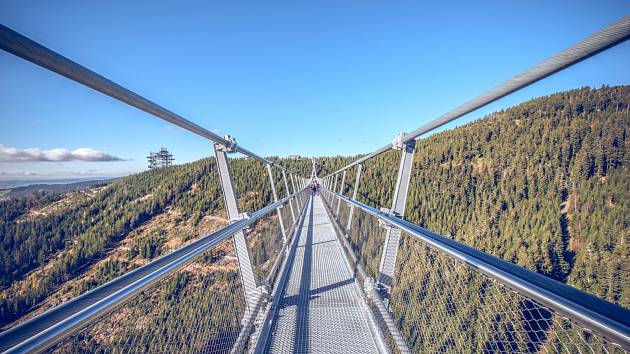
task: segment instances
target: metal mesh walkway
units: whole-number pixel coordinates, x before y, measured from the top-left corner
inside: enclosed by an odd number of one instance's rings
[[[382,351],[381,342],[375,324],[363,299],[352,272],[346,260],[320,195],[311,198],[297,244],[290,258],[288,278],[280,300],[267,347],[268,351],[275,353],[303,353],[307,352],[328,353],[377,353]]]

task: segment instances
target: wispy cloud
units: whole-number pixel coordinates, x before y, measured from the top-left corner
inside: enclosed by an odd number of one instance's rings
[[[21,149],[0,145],[0,162],[53,162],[76,161],[101,162],[120,161],[125,161],[125,159],[112,155],[104,151],[97,150],[92,148],[79,148],[74,150],[70,150],[63,148],[59,148],[44,150],[37,148],[33,148]]]
[[[0,176],[35,176],[39,174],[35,172],[25,171],[16,171],[12,173],[3,171],[0,171]]]
[[[111,178],[125,176],[140,172],[142,171],[138,170],[102,171],[104,170],[87,169],[89,170],[77,171],[40,171],[36,172],[28,171],[0,171],[0,182],[4,181],[17,180],[39,181],[46,180],[86,179],[97,178]],[[0,183],[0,189],[4,188]]]

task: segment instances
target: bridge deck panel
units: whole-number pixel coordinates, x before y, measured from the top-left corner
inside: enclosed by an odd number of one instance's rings
[[[377,341],[370,327],[370,315],[351,270],[345,260],[341,246],[336,238],[333,226],[320,196],[315,196],[308,207],[305,221],[300,232],[293,259],[289,269],[289,276],[282,293],[267,348],[271,353],[303,353],[307,352],[328,353],[378,353]]]

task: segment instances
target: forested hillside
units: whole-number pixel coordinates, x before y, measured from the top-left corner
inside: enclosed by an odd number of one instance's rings
[[[596,88],[582,88],[535,99],[452,130],[432,135],[417,142],[405,219],[623,306],[630,307],[630,138],[630,86]],[[7,327],[101,284],[226,224],[218,176],[213,157],[188,164],[145,172],[85,191],[56,195],[37,193],[29,197],[0,201],[0,326]],[[359,201],[378,207],[390,207],[401,152],[391,151],[366,162],[359,189]],[[257,161],[240,158],[230,161],[242,211],[253,211],[271,202],[271,192],[265,167]],[[358,158],[354,157],[323,157],[316,160],[321,177]],[[226,258],[219,263],[224,271],[211,286],[231,291],[225,280],[235,277],[234,261]],[[311,164],[309,159],[294,161],[275,159],[303,176],[310,176]],[[353,167],[346,177],[344,195],[351,196],[355,171]],[[280,196],[287,195],[281,177],[276,173],[276,187]],[[187,282],[176,286],[194,288],[200,281],[197,273]],[[265,257],[255,253],[253,262],[262,262]]]
[[[0,202],[0,261],[2,268],[0,275],[0,326],[5,326],[29,313],[34,314],[95,287],[226,224],[219,179],[213,157],[178,166],[153,170],[124,178],[105,186],[86,191],[57,195],[39,193],[23,198],[11,199]],[[272,202],[271,189],[265,166],[257,161],[244,158],[231,159],[234,182],[241,211],[254,211]],[[303,176],[310,176],[312,162],[306,158],[298,161],[271,158]],[[279,196],[286,196],[286,191],[279,171],[274,169],[276,186]]]
[[[417,142],[405,218],[424,227],[561,281],[625,307],[630,307],[630,141],[630,86],[596,88],[582,88],[535,99],[452,130],[432,135]],[[390,207],[400,154],[396,151],[391,151],[366,162],[359,189],[359,201],[378,207]],[[321,176],[333,172],[357,157],[318,158],[317,162]],[[351,196],[356,168],[352,168],[346,178],[345,195]]]

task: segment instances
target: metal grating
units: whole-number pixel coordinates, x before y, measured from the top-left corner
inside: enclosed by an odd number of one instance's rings
[[[267,347],[268,351],[274,353],[305,353],[309,352],[326,353],[378,353],[378,340],[369,310],[362,297],[352,272],[346,262],[332,225],[320,196],[315,196],[309,203],[306,218],[293,253],[287,282],[283,291]]]

